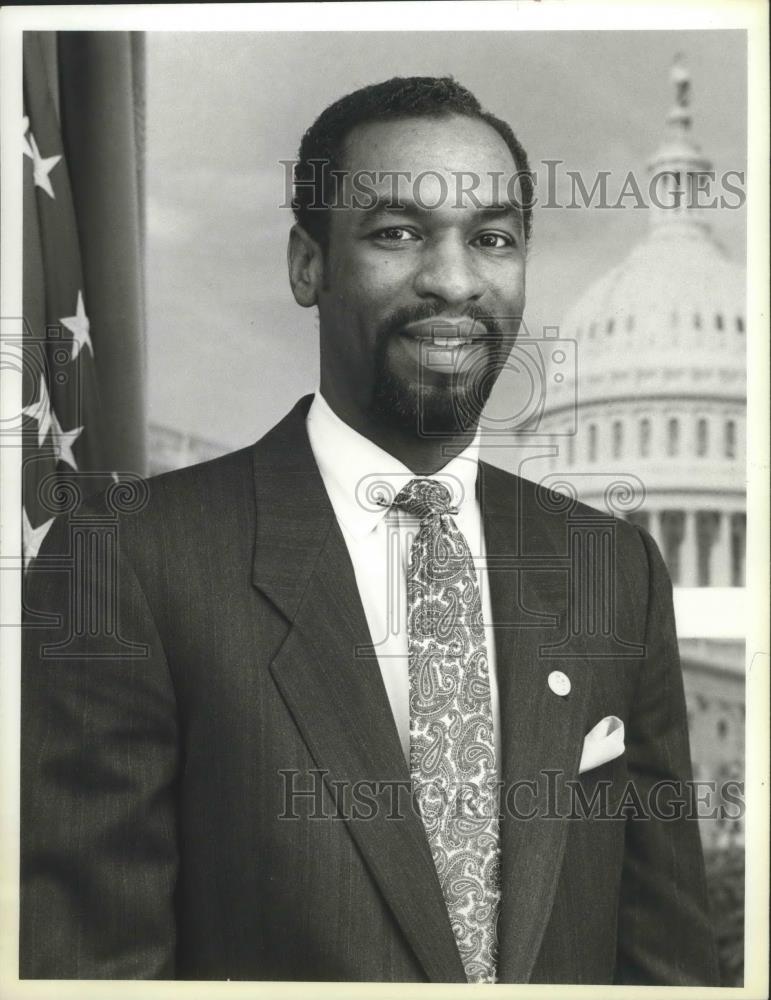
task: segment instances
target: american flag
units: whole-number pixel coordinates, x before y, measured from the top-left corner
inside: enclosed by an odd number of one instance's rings
[[[104,471],[101,410],[84,282],[77,221],[57,110],[39,45],[34,35],[26,35],[24,47],[24,116],[23,120],[24,190],[24,286],[22,539],[25,568],[35,558],[56,514],[71,509],[77,500],[105,487],[115,475]]]

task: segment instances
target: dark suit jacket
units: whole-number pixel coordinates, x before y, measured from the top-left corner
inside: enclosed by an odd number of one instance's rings
[[[207,463],[151,479],[141,509],[119,514],[103,497],[75,518],[59,518],[28,578],[22,696],[22,977],[464,981],[463,970],[421,822],[411,808],[394,807],[394,783],[410,780],[370,638],[346,547],[311,453],[304,427],[308,397],[256,445]],[[481,462],[478,486],[488,550],[501,708],[503,788],[531,780],[503,817],[499,979],[513,982],[715,984],[716,974],[697,821],[565,816],[569,778],[589,797],[607,782],[609,813],[631,777],[641,799],[656,780],[684,781],[691,773],[683,691],[674,632],[670,584],[659,553],[645,532],[537,490],[532,484]],[[626,726],[626,754],[577,778],[583,738],[600,717],[619,716]],[[375,783],[365,814],[352,815],[339,796],[359,781]],[[556,696],[546,679],[557,668],[571,679],[570,695]],[[315,788],[317,795],[288,801],[285,791]]]

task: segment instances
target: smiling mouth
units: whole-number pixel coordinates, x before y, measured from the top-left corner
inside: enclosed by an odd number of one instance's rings
[[[463,345],[468,345],[474,342],[473,338],[462,336],[442,336],[435,334],[432,339],[434,346],[441,348],[454,348]]]
[[[438,348],[449,349],[471,344],[489,335],[485,326],[478,321],[465,317],[456,318],[436,318],[429,320],[422,320],[407,324],[403,329],[403,333],[415,340],[428,341]]]

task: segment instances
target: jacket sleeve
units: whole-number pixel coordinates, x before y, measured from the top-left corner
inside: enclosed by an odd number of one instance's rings
[[[718,985],[717,959],[708,902],[702,850],[697,818],[690,818],[689,791],[692,774],[685,698],[675,630],[671,582],[659,551],[648,534],[640,530],[649,568],[644,660],[626,735],[628,765],[631,779],[641,802],[646,805],[645,814],[632,810],[626,823],[626,841],[619,910],[616,982],[625,984],[668,985]]]
[[[173,896],[177,867],[174,792],[178,753],[174,691],[161,642],[140,583],[122,551],[109,560],[110,543],[101,544],[99,534],[73,530],[73,522],[63,517],[55,521],[37,559],[28,570],[25,587],[21,695],[21,863],[20,978],[174,978],[175,927]]]

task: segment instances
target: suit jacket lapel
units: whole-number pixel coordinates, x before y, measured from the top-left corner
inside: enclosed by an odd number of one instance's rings
[[[255,478],[257,521],[253,581],[291,623],[286,638],[270,669],[315,763],[326,775],[328,787],[339,781],[347,791],[364,781],[378,804],[374,818],[350,818],[346,822],[376,882],[431,981],[466,981],[423,826],[408,795],[409,776],[376,657],[365,654],[371,640],[347,549],[310,450],[304,424],[310,397],[306,397],[255,449]],[[395,822],[392,813],[397,807],[404,818]]]
[[[502,904],[499,927],[500,946],[499,979],[504,982],[528,982],[550,914],[562,862],[567,833],[566,813],[567,791],[564,781],[576,778],[586,724],[586,706],[591,683],[591,665],[587,659],[556,660],[543,656],[542,646],[555,643],[564,621],[567,593],[567,576],[553,565],[562,540],[544,533],[545,517],[534,522],[526,515],[522,492],[526,485],[520,478],[514,481],[520,492],[512,491],[512,480],[482,462],[480,497],[484,520],[502,722],[501,800]],[[554,670],[564,671],[572,682],[569,694],[562,698],[550,689],[547,676]]]

